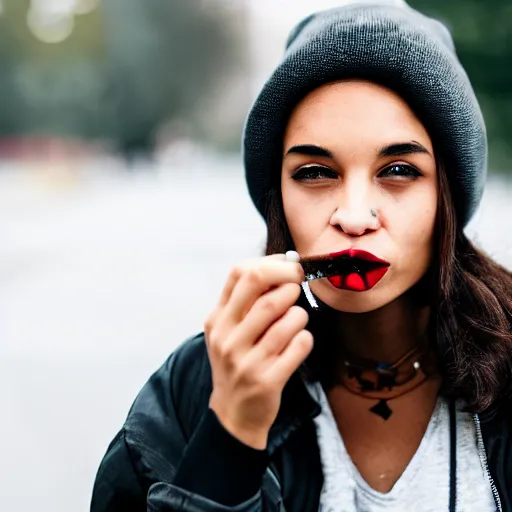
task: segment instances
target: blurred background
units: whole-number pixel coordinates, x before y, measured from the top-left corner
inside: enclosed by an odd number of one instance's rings
[[[243,122],[251,102],[281,56],[288,31],[306,14],[345,3],[335,0],[0,0],[0,445],[0,510],[54,512],[87,511],[94,475],[109,442],[121,426],[136,393],[177,344],[198,331],[214,303],[231,266],[239,260],[262,253],[266,231],[246,192],[239,149]],[[512,268],[512,182],[512,5],[509,0],[411,0],[409,4],[444,21],[456,39],[458,53],[477,91],[487,121],[491,151],[489,184],[482,205],[467,232],[500,262]]]

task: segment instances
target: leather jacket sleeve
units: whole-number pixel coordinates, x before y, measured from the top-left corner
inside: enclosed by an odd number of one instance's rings
[[[140,392],[131,409],[124,427],[111,443],[98,471],[92,495],[91,512],[274,512],[275,496],[270,497],[263,483],[268,461],[266,452],[252,449],[232,437],[222,426],[208,406],[211,385],[209,365],[200,355],[200,345],[192,341],[192,349],[185,344],[153,375]]]
[[[125,439],[125,433],[122,429],[109,446],[106,454],[102,461],[97,474],[94,486],[91,504],[90,512],[142,512],[146,510],[146,497],[133,466]]]
[[[260,492],[248,500],[240,504],[233,506],[225,506],[196,494],[188,492],[171,484],[157,483],[150,488],[148,495],[148,512],[254,512],[261,512],[265,510]]]

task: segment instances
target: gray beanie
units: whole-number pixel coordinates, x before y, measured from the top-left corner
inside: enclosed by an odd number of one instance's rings
[[[314,89],[326,83],[342,79],[363,79],[378,83],[392,89],[406,101],[422,121],[431,137],[435,148],[445,165],[459,223],[465,226],[477,208],[483,192],[487,166],[487,144],[485,126],[480,108],[469,80],[457,57],[451,36],[443,24],[416,11],[404,3],[400,5],[390,0],[374,1],[356,3],[311,15],[298,24],[289,36],[284,57],[261,91],[246,120],[243,139],[243,154],[247,184],[252,200],[261,214],[265,214],[268,192],[279,183],[284,131],[291,112],[301,99]]]

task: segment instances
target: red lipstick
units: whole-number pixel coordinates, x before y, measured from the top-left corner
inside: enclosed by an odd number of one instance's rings
[[[352,248],[338,252],[328,254],[329,258],[335,258],[340,257],[347,256],[351,258],[358,258],[365,261],[370,261],[385,264],[389,266],[389,263],[366,251],[359,249]]]
[[[341,289],[360,292],[369,290],[375,286],[382,278],[386,273],[390,265],[390,263],[366,251],[352,248],[340,252],[332,253],[325,256],[310,258],[304,258],[300,260],[305,272],[306,280],[321,278],[328,278],[329,282],[336,288]]]

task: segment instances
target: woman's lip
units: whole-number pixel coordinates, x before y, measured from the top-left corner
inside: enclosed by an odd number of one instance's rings
[[[362,274],[354,272],[347,275],[338,275],[329,277],[328,280],[335,288],[359,292],[367,291],[371,289],[382,279],[389,269],[389,266],[381,266]]]
[[[351,248],[342,251],[329,254],[329,257],[334,258],[342,256],[347,256],[353,258],[358,258],[362,260],[376,262],[384,264],[388,266],[391,264],[384,260],[379,258],[373,254],[369,252],[359,249]]]
[[[328,277],[329,282],[336,288],[359,292],[370,290],[383,278],[390,266],[390,263],[380,258],[369,252],[359,249],[351,248],[346,250],[329,254],[329,257],[334,258],[342,257],[358,259],[362,261],[372,262],[378,264],[375,268],[362,272],[359,270],[343,275]]]

